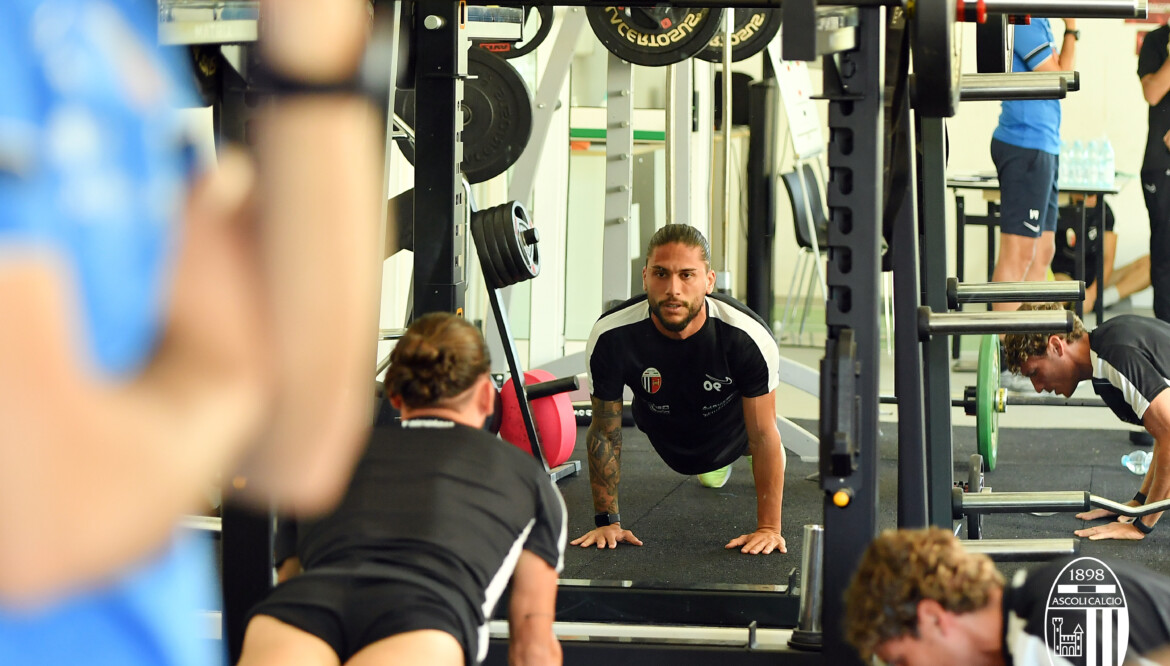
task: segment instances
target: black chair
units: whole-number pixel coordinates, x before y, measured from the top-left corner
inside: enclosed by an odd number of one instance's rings
[[[804,293],[804,301],[797,340],[803,335],[816,279],[815,262],[822,259],[826,248],[828,223],[823,196],[815,171],[809,163],[802,166],[803,178],[798,170],[783,174],[781,178],[787,191],[793,215],[795,237],[800,248],[788,290],[784,314],[777,333],[781,338],[787,328],[790,315],[796,314],[794,295]],[[810,228],[814,233],[819,253],[814,251]]]

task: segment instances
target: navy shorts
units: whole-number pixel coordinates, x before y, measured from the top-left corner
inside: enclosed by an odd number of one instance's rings
[[[1044,231],[1056,231],[1059,217],[1058,204],[1058,183],[1059,157],[1040,150],[1024,148],[993,139],[991,146],[991,155],[997,171],[1001,194],[1000,219],[1000,233],[1036,238]]]
[[[267,598],[252,609],[249,619],[257,615],[270,616],[322,639],[336,652],[341,662],[345,663],[363,648],[382,639],[411,631],[429,629],[444,631],[457,639],[462,647],[466,665],[473,666],[477,663],[479,636],[471,618],[462,618],[449,603],[433,592],[415,584],[362,575],[341,575],[307,572],[278,585]]]

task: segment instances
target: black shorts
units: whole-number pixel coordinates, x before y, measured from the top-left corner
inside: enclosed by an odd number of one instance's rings
[[[254,606],[249,617],[268,615],[320,638],[330,645],[343,664],[363,648],[385,638],[411,631],[429,629],[444,631],[457,639],[462,646],[466,665],[476,665],[479,639],[474,620],[461,617],[449,603],[433,592],[415,584],[373,576],[318,573],[310,571],[278,585],[265,600]]]
[[[1036,238],[1044,231],[1056,231],[1058,223],[1058,183],[1059,157],[1040,150],[1024,148],[993,139],[991,146],[991,155],[997,171],[1001,194],[1000,219],[1000,233]]]

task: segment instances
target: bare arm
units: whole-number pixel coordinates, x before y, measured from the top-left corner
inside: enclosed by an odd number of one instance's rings
[[[762,396],[743,399],[743,410],[750,450],[757,497],[757,529],[753,534],[742,535],[727,544],[727,548],[740,547],[742,552],[753,554],[770,554],[774,549],[786,553],[786,545],[781,533],[781,516],[786,460],[775,418],[775,391]]]
[[[1076,41],[1071,33],[1072,30],[1076,30],[1076,24],[1074,19],[1064,19],[1066,30],[1059,50],[1035,66],[1031,71],[1073,71],[1075,67]]]
[[[1143,417],[1143,424],[1149,433],[1154,436],[1153,459],[1142,485],[1141,491],[1147,495],[1146,503],[1151,503],[1170,498],[1170,396],[1163,390],[1150,404]],[[1149,526],[1158,522],[1161,512],[1141,519]]]
[[[1143,95],[1149,106],[1154,106],[1160,103],[1170,89],[1170,58],[1167,59],[1158,70],[1152,73],[1141,77],[1140,81],[1142,86]]]
[[[379,211],[382,139],[374,109],[359,97],[335,95],[281,99],[257,124],[257,146],[261,167],[262,210],[259,234],[263,277],[267,291],[277,389],[268,432],[246,468],[249,490],[266,499],[271,494],[301,515],[323,511],[340,497],[369,423],[369,387],[375,352],[380,274]],[[304,0],[294,3],[270,1],[263,9],[279,17],[278,27],[262,45],[273,66],[288,77],[329,82],[347,78],[357,65],[364,45],[367,20],[364,1],[339,3],[332,0]]]
[[[561,647],[553,631],[558,576],[554,568],[534,553],[526,550],[521,553],[513,577],[509,613],[509,665],[514,666],[561,664],[562,660]]]
[[[622,442],[621,421],[622,401],[604,401],[592,397],[592,419],[586,438],[591,488],[595,513],[619,514],[618,501],[618,488],[620,481],[620,465]]]
[[[1147,498],[1144,503],[1148,504],[1170,498],[1170,392],[1164,391],[1153,398],[1143,417],[1143,424],[1154,438],[1153,459],[1141,486],[1141,491]],[[1075,531],[1078,536],[1088,537],[1092,540],[1112,539],[1133,540],[1143,539],[1145,535],[1136,528],[1132,523],[1126,520]],[[1138,519],[1151,526],[1157,523],[1162,513],[1156,513]],[[1094,518],[1109,514],[1097,514]],[[1128,502],[1135,506],[1137,502]]]
[[[21,324],[0,327],[0,461],[0,578],[0,598],[42,597],[99,577],[149,553],[167,538],[178,515],[198,507],[202,490],[216,472],[229,465],[260,424],[265,387],[263,329],[258,316],[259,286],[252,261],[248,226],[238,219],[251,182],[247,160],[235,154],[225,156],[220,170],[195,187],[189,199],[163,341],[150,365],[134,380],[115,381],[98,373],[75,335],[83,326],[68,270],[54,255],[35,254],[0,257],[0,320]]]
[[[618,501],[618,487],[620,480],[620,465],[622,442],[621,423],[622,401],[604,401],[592,396],[592,419],[586,438],[590,480],[595,513],[619,514]],[[620,522],[603,527],[598,527],[571,541],[572,545],[587,547],[595,545],[599,548],[616,548],[618,542],[625,541],[639,546],[643,544],[631,531],[623,529]]]

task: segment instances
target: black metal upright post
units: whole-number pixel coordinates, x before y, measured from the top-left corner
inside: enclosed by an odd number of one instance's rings
[[[274,519],[271,512],[260,512],[238,505],[226,496],[221,515],[221,585],[223,600],[222,628],[230,664],[237,663],[241,653],[249,610],[267,595],[273,584],[273,531]]]
[[[463,150],[461,141],[463,84],[467,69],[466,39],[461,32],[461,4],[450,0],[421,0],[416,7],[414,32],[416,53],[415,135],[416,147],[414,217],[414,316],[441,310],[462,315],[466,288],[466,258],[461,251],[466,245],[466,202],[460,171]]]
[[[827,199],[830,212],[829,246],[826,360],[837,356],[839,340],[852,338],[856,343],[857,378],[855,384],[856,439],[846,446],[822,425],[820,466],[825,524],[823,618],[825,661],[831,664],[859,664],[859,658],[843,639],[844,591],[865,548],[876,533],[878,492],[877,481],[879,370],[879,291],[884,122],[883,96],[885,8],[860,7],[856,50],[824,57],[825,95],[829,98],[830,176]]]
[[[777,106],[778,86],[774,78],[751,84],[749,91],[750,118],[750,137],[748,157],[748,236],[746,269],[747,273],[746,304],[766,322],[772,322],[774,299],[772,284],[773,270],[773,246],[775,227],[775,204],[774,200],[775,172],[775,152],[778,118]]]
[[[920,175],[921,201],[919,224],[921,255],[922,303],[935,312],[947,312],[946,286],[945,163],[944,120],[937,118],[920,118],[923,161]],[[951,526],[951,491],[953,475],[950,384],[947,335],[934,335],[924,343],[925,368],[923,375],[927,445],[928,487],[930,524],[946,528]]]
[[[909,92],[905,80],[908,63],[902,62],[897,72],[900,83],[896,88],[891,112],[896,114],[890,146],[891,172],[901,177],[891,176],[890,182],[905,183],[900,191],[887,191],[888,202],[884,212],[893,217],[892,236],[889,250],[892,254],[895,328],[895,393],[898,399],[898,526],[904,528],[920,528],[928,525],[927,475],[922,376],[922,349],[919,342],[917,308],[920,300],[919,259],[917,216],[916,148]],[[905,30],[889,30],[887,39],[897,35],[907,44]],[[903,48],[902,55],[908,59],[908,49]]]

